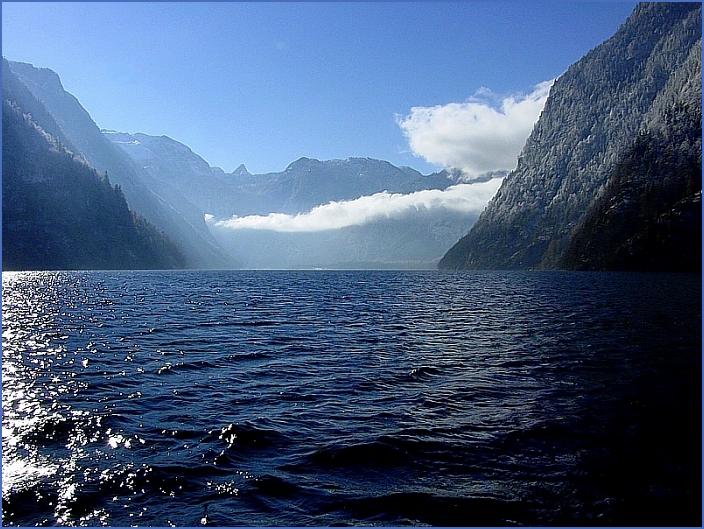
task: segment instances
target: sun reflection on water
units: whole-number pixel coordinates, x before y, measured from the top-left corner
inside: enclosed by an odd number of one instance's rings
[[[71,509],[79,486],[78,479],[79,461],[92,456],[85,448],[88,444],[97,442],[102,437],[101,418],[62,403],[62,396],[75,395],[87,384],[76,381],[76,372],[70,370],[76,362],[77,350],[69,350],[66,343],[68,336],[61,331],[62,292],[59,287],[65,284],[64,274],[44,272],[3,273],[2,386],[3,417],[2,424],[2,492],[4,501],[10,495],[32,490],[36,501],[45,501],[54,508],[54,524],[107,524],[107,514],[100,510],[75,516]],[[59,484],[56,495],[43,494],[43,483]],[[41,449],[48,446],[53,448],[51,459]],[[57,369],[58,365],[67,369]]]

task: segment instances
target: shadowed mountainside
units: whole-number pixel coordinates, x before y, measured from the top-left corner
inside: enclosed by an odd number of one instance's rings
[[[701,180],[693,179],[701,152],[701,6],[689,3],[641,3],[616,34],[569,68],[554,84],[545,107],[520,156],[516,170],[511,173],[470,232],[446,253],[438,266],[449,269],[614,268],[699,269],[692,259],[697,250],[690,236],[696,237]],[[684,264],[680,258],[652,260],[645,254],[665,251],[689,256]],[[606,203],[612,211],[609,222],[599,219]],[[631,206],[624,203],[625,196],[617,190],[627,185]],[[670,206],[680,202],[681,213],[666,213]],[[666,150],[677,155],[662,161],[661,154]],[[605,258],[618,247],[621,257]],[[677,122],[675,129],[655,123]],[[650,208],[647,213],[633,214],[636,209]]]
[[[107,177],[99,174],[39,126],[13,102],[3,100],[3,155],[2,159],[3,203],[3,270],[82,269],[122,269],[181,268],[185,260],[172,242],[143,219],[130,211],[119,186],[112,186]],[[32,110],[37,111],[40,107],[36,104]]]
[[[215,267],[227,265],[229,259],[212,237],[199,211],[186,200],[171,200],[166,189],[163,196],[155,193],[149,183],[149,176],[127,156],[104,138],[96,124],[74,96],[64,90],[58,75],[49,69],[35,67],[27,63],[9,62],[3,59],[3,98],[15,101],[26,113],[31,113],[33,121],[77,155],[83,157],[99,174],[107,173],[112,181],[120,186],[131,209],[141,215],[159,229],[164,231],[178,246],[185,259],[186,267]],[[44,108],[37,112],[38,105]],[[33,96],[34,102],[29,99],[29,95]]]

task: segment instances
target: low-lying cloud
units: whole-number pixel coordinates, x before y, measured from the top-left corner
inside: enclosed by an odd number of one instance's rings
[[[377,220],[399,218],[418,212],[443,210],[468,213],[479,213],[498,190],[502,179],[496,178],[485,182],[453,185],[444,190],[426,190],[405,194],[382,192],[346,201],[335,201],[315,207],[308,212],[293,215],[281,213],[271,213],[267,215],[254,215],[218,220],[211,215],[205,215],[206,222],[215,227],[233,230],[266,230],[280,232],[315,232],[338,229],[366,224]]]
[[[490,172],[514,170],[518,156],[543,108],[554,80],[539,83],[529,94],[501,98],[486,88],[481,88],[465,102],[427,107],[412,107],[407,116],[397,116],[397,122],[405,135],[414,154],[432,163],[448,168],[462,169],[470,178]]]

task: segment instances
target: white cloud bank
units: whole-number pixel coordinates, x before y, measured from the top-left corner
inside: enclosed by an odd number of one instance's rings
[[[543,108],[554,80],[538,83],[530,94],[499,98],[488,89],[481,88],[465,102],[427,107],[413,107],[407,116],[397,116],[397,121],[407,139],[414,154],[442,167],[462,169],[470,178],[489,172],[514,170],[518,156]]]
[[[255,215],[219,220],[208,214],[204,215],[206,222],[215,227],[233,230],[266,230],[280,232],[316,232],[356,226],[387,218],[399,218],[415,212],[445,210],[466,213],[479,213],[500,187],[502,179],[496,178],[485,182],[453,185],[444,190],[426,190],[405,194],[382,192],[346,201],[335,201],[315,207],[308,212],[293,215],[280,213],[271,213],[267,215]]]

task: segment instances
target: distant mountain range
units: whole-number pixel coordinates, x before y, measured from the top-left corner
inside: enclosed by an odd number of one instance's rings
[[[701,270],[701,4],[686,3],[647,3],[639,5],[617,33],[577,62],[554,83],[544,109],[519,158],[517,168],[504,181],[501,188],[471,230],[440,260],[441,269],[541,269],[560,268],[600,270]]]
[[[387,162],[368,158],[322,161],[302,157],[280,172],[253,175],[242,165],[230,174],[210,165],[187,146],[168,137],[100,130],[74,96],[64,90],[56,72],[28,64],[3,60],[3,97],[55,143],[97,172],[100,181],[106,173],[110,182],[118,184],[129,208],[173,243],[181,257],[178,265],[193,268],[335,266],[370,267],[431,267],[454,241],[471,226],[477,215],[446,212],[419,215],[414,219],[384,221],[342,230],[337,233],[291,234],[262,231],[254,233],[233,233],[209,228],[204,219],[206,214],[221,219],[237,216],[276,213],[303,213],[316,206],[333,201],[348,200],[385,191],[404,194],[427,189],[444,189],[460,180],[460,173],[446,170],[426,176],[408,167],[397,167]],[[4,246],[8,254],[20,252],[15,233],[7,231]],[[121,268],[123,263],[106,259],[101,267]],[[14,179],[4,180],[4,192],[11,195]],[[32,266],[54,266],[52,260]],[[6,134],[16,133],[12,127]]]
[[[336,200],[347,200],[384,191],[395,193],[408,193],[425,189],[444,189],[456,182],[460,174],[443,171],[426,176],[409,167],[397,167],[386,161],[368,158],[354,158],[324,161],[303,157],[289,164],[284,171],[251,175],[243,164],[229,174],[217,167],[212,167],[202,158],[185,145],[166,136],[151,136],[139,133],[132,134],[103,130],[104,136],[126,153],[135,163],[142,167],[159,186],[170,186],[182,193],[202,211],[219,217],[240,216],[275,212],[288,213],[301,213],[321,204]]]
[[[166,136],[151,136],[139,133],[133,134],[103,130],[104,136],[117,146],[148,174],[156,193],[187,201],[202,213],[225,219],[233,216],[264,215],[271,213],[300,214],[320,205],[335,201],[351,200],[385,191],[404,194],[431,189],[443,190],[461,180],[460,172],[446,171],[425,175],[409,167],[397,167],[386,161],[368,158],[354,158],[322,161],[304,157],[292,162],[284,171],[251,175],[243,164],[230,174],[210,165],[187,146]],[[262,230],[233,232],[222,229],[210,229],[221,247],[236,257],[238,266],[260,268],[337,267],[372,268],[433,268],[438,259],[475,221],[478,213],[442,212],[423,212],[400,219],[388,219],[359,226],[313,233],[285,233]]]

